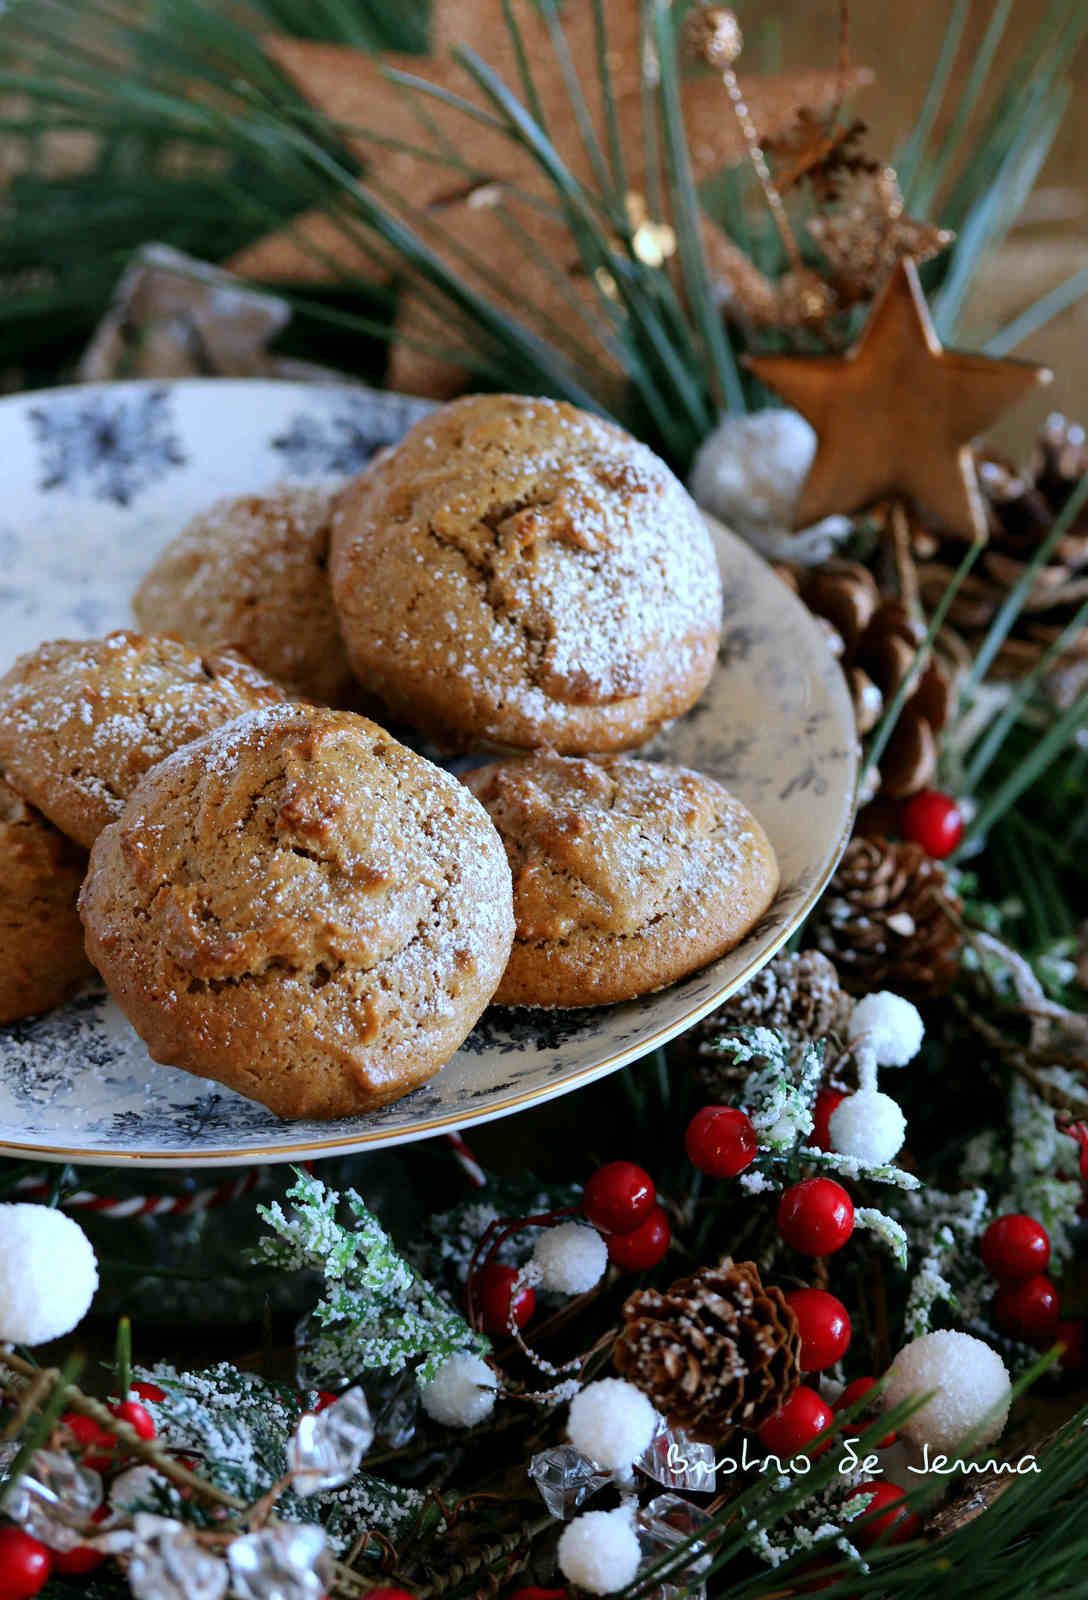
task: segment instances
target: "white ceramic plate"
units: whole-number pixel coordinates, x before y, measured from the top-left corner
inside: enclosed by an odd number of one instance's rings
[[[724,530],[716,529],[727,604],[719,668],[702,702],[655,741],[653,755],[707,771],[725,782],[757,813],[778,851],[783,886],[769,914],[734,953],[663,992],[617,1007],[557,1013],[492,1009],[440,1075],[405,1099],[371,1115],[330,1123],[286,1123],[228,1090],[151,1062],[137,1037],[101,990],[86,994],[53,1014],[0,1030],[0,1153],[86,1163],[230,1165],[395,1144],[504,1115],[586,1084],[659,1046],[719,1003],[768,960],[807,913],[827,881],[847,836],[856,766],[854,722],[845,687],[816,622],[749,548]],[[94,635],[130,623],[129,596],[158,551],[191,515],[222,494],[259,490],[284,480],[315,481],[356,471],[428,409],[424,402],[367,390],[263,382],[199,381],[83,386],[0,401],[0,669],[45,638]]]

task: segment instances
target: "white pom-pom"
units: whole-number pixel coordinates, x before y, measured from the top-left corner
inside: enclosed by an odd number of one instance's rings
[[[557,1558],[560,1571],[569,1582],[593,1595],[606,1595],[627,1587],[635,1578],[640,1562],[641,1552],[630,1509],[622,1507],[611,1511],[595,1511],[582,1514],[568,1525],[559,1540]]]
[[[497,1386],[495,1374],[481,1357],[467,1352],[462,1352],[446,1358],[433,1379],[422,1388],[420,1398],[423,1408],[435,1421],[450,1427],[472,1427],[487,1418],[494,1408]]]
[[[601,1235],[592,1228],[573,1221],[544,1231],[538,1239],[534,1249],[533,1260],[540,1273],[540,1284],[546,1290],[569,1295],[585,1293],[596,1285],[604,1275],[608,1261],[607,1247]]]
[[[657,1412],[647,1397],[631,1383],[621,1379],[607,1378],[590,1384],[572,1399],[568,1415],[567,1433],[571,1443],[585,1455],[607,1470],[621,1471],[630,1467],[645,1451],[653,1438],[659,1420]]]
[[[887,990],[866,995],[855,1007],[848,1026],[848,1035],[852,1041],[864,1040],[874,1052],[878,1065],[888,1067],[906,1066],[917,1054],[924,1038],[924,1025],[917,1008],[904,998]]]
[[[876,1090],[863,1090],[845,1098],[833,1111],[828,1124],[832,1149],[867,1166],[877,1166],[891,1161],[902,1147],[906,1130],[906,1121],[898,1104],[888,1096]]]
[[[695,500],[769,557],[782,556],[805,563],[825,560],[832,554],[835,543],[851,530],[848,518],[831,516],[800,534],[793,531],[794,512],[815,453],[816,437],[811,425],[796,411],[782,408],[765,408],[745,416],[726,416],[704,441],[695,458],[688,486]]]
[[[70,1332],[86,1315],[98,1286],[97,1262],[90,1241],[76,1222],[58,1209],[38,1205],[18,1203],[0,1205],[0,1341],[33,1345],[48,1342]]]
[[[981,1340],[961,1332],[942,1330],[921,1336],[903,1347],[892,1362],[884,1395],[885,1407],[892,1408],[910,1397],[934,1391],[932,1398],[901,1425],[900,1433],[919,1447],[927,1444],[933,1452],[953,1453],[970,1434],[973,1446],[983,1446],[996,1440],[1004,1429],[1011,1401],[1010,1377],[1000,1356]],[[985,1419],[985,1427],[976,1433]]]

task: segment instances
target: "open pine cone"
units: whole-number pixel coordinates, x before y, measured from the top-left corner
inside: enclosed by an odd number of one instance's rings
[[[727,1258],[717,1268],[705,1268],[672,1284],[668,1291],[645,1290],[630,1296],[624,1307],[624,1327],[612,1351],[615,1368],[647,1395],[672,1427],[700,1441],[719,1445],[736,1427],[757,1428],[794,1392],[800,1382],[800,1338],[797,1319],[778,1287],[764,1287],[754,1262],[735,1263]]]
[[[997,610],[1024,571],[1088,467],[1084,429],[1055,413],[1044,424],[1028,466],[1021,472],[996,455],[979,458],[979,480],[988,506],[989,542],[952,603],[948,620],[974,650],[987,630]],[[1001,647],[993,669],[996,675],[1016,679],[1032,669],[1088,596],[1088,513],[1086,509],[1058,545],[1047,564],[1039,572],[1010,635]],[[917,570],[925,604],[935,605],[962,557],[962,548],[923,534],[934,548]],[[1088,679],[1088,632],[1086,628],[1064,650],[1058,667]]]
[[[811,611],[829,625],[832,647],[838,655],[851,692],[859,736],[871,731],[910,669],[926,631],[898,597],[882,595],[870,570],[860,563],[838,558],[813,569],[779,565],[775,570],[796,591]],[[952,701],[952,676],[948,662],[935,652],[916,679],[879,764],[880,792],[892,799],[904,799],[933,783],[937,768],[939,736],[948,719]]]
[[[697,1073],[704,1088],[715,1100],[730,1101],[738,1095],[751,1070],[750,1062],[736,1063],[716,1046],[745,1028],[762,1027],[773,1029],[787,1040],[797,1058],[808,1041],[820,1040],[843,1031],[854,1004],[842,989],[833,964],[818,950],[808,950],[795,954],[780,953],[724,1005],[699,1022],[691,1032],[697,1051]]]
[[[815,914],[813,929],[816,946],[833,959],[846,988],[858,993],[886,987],[901,993],[935,994],[948,988],[957,975],[962,937],[953,915],[961,906],[949,889],[946,869],[914,843],[856,836],[849,844]]]

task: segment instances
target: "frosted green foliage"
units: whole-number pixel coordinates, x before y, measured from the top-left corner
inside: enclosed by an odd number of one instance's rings
[[[389,1236],[355,1191],[335,1192],[313,1177],[299,1172],[286,1198],[292,1203],[288,1213],[277,1202],[258,1211],[274,1232],[259,1245],[256,1259],[287,1271],[308,1269],[323,1277],[325,1289],[311,1316],[320,1329],[306,1353],[310,1371],[337,1379],[376,1370],[391,1375],[411,1366],[420,1385],[428,1383],[446,1358],[460,1351],[488,1352],[488,1341],[473,1332],[461,1314],[398,1251]]]
[[[908,1262],[908,1238],[905,1230],[899,1222],[879,1209],[870,1207],[857,1207],[854,1214],[855,1225],[871,1232],[888,1248],[900,1267],[906,1269]]]
[[[789,1042],[776,1031],[763,1027],[742,1029],[723,1043],[723,1053],[727,1053],[738,1063],[753,1063],[745,1084],[741,1103],[757,1130],[761,1147],[777,1153],[787,1153],[809,1135],[814,1127],[812,1107],[820,1086],[824,1051],[823,1042],[807,1044],[796,1061],[791,1062]]]
[[[746,1541],[755,1554],[771,1567],[777,1567],[794,1557],[809,1553],[819,1547],[824,1555],[835,1551],[861,1570],[869,1570],[849,1536],[850,1525],[867,1509],[869,1501],[860,1495],[850,1498],[859,1485],[870,1480],[858,1470],[840,1473],[828,1484],[805,1499],[799,1509],[769,1529],[759,1517],[750,1518],[746,1526]],[[775,1481],[774,1488],[787,1492],[796,1486],[795,1480],[785,1476]]]
[[[918,1263],[909,1289],[905,1315],[905,1334],[911,1340],[931,1330],[936,1306],[944,1304],[963,1322],[977,1315],[988,1278],[978,1255],[978,1241],[992,1212],[986,1191],[977,1187],[952,1194],[928,1187],[923,1195],[905,1194],[899,1202],[899,1214]]]
[[[164,1400],[145,1403],[154,1416],[158,1437],[172,1449],[195,1457],[199,1474],[215,1486],[251,1504],[267,1493],[286,1474],[289,1445],[300,1416],[298,1392],[223,1363],[198,1373],[180,1374],[166,1365],[140,1373],[165,1391]],[[346,1549],[363,1526],[393,1534],[421,1510],[425,1498],[419,1491],[390,1483],[362,1472],[344,1487],[300,1500],[288,1489],[277,1502],[277,1515],[289,1520],[321,1523],[338,1549]],[[170,1486],[149,1484],[146,1504],[134,1506],[199,1522],[207,1519],[207,1510],[197,1498],[184,1502]]]
[[[1027,1083],[1017,1077],[1011,1085],[1009,1104],[1012,1136],[1009,1163],[1010,1192],[1002,1210],[1025,1212],[1041,1222],[1050,1235],[1053,1256],[1056,1262],[1068,1261],[1073,1252],[1070,1232],[1078,1225],[1078,1210],[1083,1198],[1083,1187],[1077,1175],[1077,1150],[1071,1138],[1056,1129],[1054,1112]],[[1077,1092],[1083,1093],[1082,1080],[1076,1079]],[[1063,1169],[1069,1176],[1057,1176]],[[1051,1069],[1051,1076],[1062,1069]]]

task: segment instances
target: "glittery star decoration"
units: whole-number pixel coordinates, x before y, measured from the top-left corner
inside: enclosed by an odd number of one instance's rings
[[[569,230],[539,207],[556,199],[531,156],[517,140],[388,75],[407,74],[495,114],[451,52],[459,46],[475,52],[519,99],[524,100],[516,55],[505,22],[501,0],[437,0],[432,11],[430,56],[367,52],[280,36],[265,38],[264,47],[309,102],[340,128],[377,198],[399,214],[468,287],[534,327],[557,345],[584,337],[586,317],[601,321]],[[387,253],[363,243],[329,213],[313,211],[241,251],[228,264],[236,273],[266,282],[325,283],[349,277],[384,285],[404,277],[404,268]],[[644,55],[639,6],[632,0],[604,0],[609,63],[631,206],[641,206],[648,191],[643,124]],[[785,134],[803,108],[824,112],[872,79],[866,68],[745,76],[743,89],[760,138]],[[514,3],[547,131],[574,176],[595,187],[595,174],[572,112],[565,76],[540,6]],[[411,338],[395,342],[389,377],[396,386],[428,393],[454,392],[465,380],[421,347],[450,340],[430,301],[409,285],[399,304],[397,330]],[[746,145],[713,74],[686,77],[682,91],[695,182],[746,159]],[[603,149],[607,147],[592,0],[569,0],[560,11],[570,59],[578,69],[590,116]],[[457,152],[467,171],[396,146]],[[644,238],[664,238],[669,219],[645,217]],[[607,368],[599,341],[593,344],[594,364]]]
[[[920,263],[936,255],[954,240],[955,234],[907,215],[894,169],[878,166],[855,177],[846,203],[838,209],[814,216],[806,224],[807,231],[820,247],[839,306],[848,306],[871,298],[887,280],[897,260],[907,256]]]
[[[1038,385],[1051,381],[1049,369],[1027,363],[963,353],[942,347],[929,314],[914,261],[899,259],[856,345],[842,357],[780,355],[749,357],[746,365],[772,389],[807,418],[818,435],[818,448],[795,514],[795,527],[806,527],[833,513],[850,514],[890,497],[907,500],[922,515],[950,533],[971,540],[985,540],[987,520],[969,444]]]

